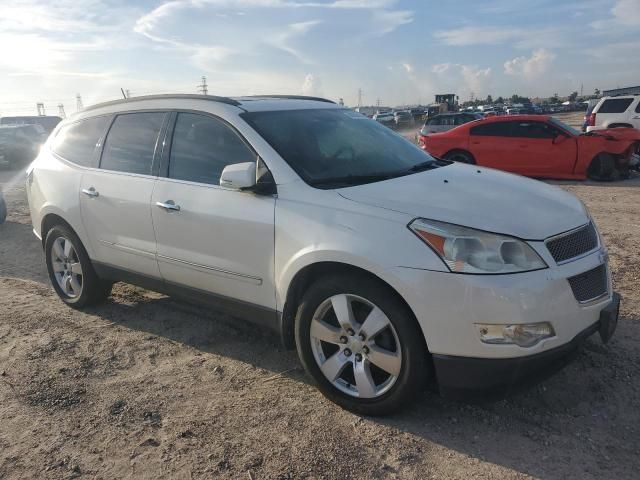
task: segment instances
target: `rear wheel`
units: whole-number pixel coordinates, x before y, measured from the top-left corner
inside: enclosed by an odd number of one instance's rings
[[[66,303],[76,308],[81,308],[98,302],[105,299],[111,291],[111,283],[104,281],[98,277],[94,270],[87,253],[78,237],[67,226],[58,225],[53,227],[48,231],[45,242],[45,252],[47,268],[52,285],[60,298]]]
[[[413,398],[423,387],[429,374],[427,366],[427,354],[421,332],[412,314],[390,289],[381,283],[364,275],[326,276],[312,285],[304,295],[296,316],[296,340],[299,356],[307,372],[316,380],[319,389],[327,398],[349,410],[368,415],[378,415],[391,413]]]
[[[461,163],[470,164],[476,164],[475,160],[472,155],[468,152],[460,150],[455,150],[447,153],[444,157],[445,160],[453,161]]]

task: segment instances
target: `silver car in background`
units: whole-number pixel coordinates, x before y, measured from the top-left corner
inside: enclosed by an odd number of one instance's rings
[[[439,114],[426,120],[425,124],[422,128],[420,133],[424,135],[447,131],[452,129],[457,126],[476,120],[483,118],[482,114],[474,113],[448,113],[444,114]]]

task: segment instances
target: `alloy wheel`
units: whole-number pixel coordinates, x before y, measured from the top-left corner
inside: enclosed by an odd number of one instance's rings
[[[351,396],[359,398],[376,398],[388,392],[399,377],[402,366],[402,351],[396,330],[386,314],[374,304],[365,298],[349,294],[338,294],[327,299],[319,305],[313,316],[310,331],[311,346],[316,363],[327,380],[337,389]]]
[[[64,237],[59,237],[54,240],[50,254],[53,273],[59,287],[65,295],[71,298],[75,298],[81,296],[83,285],[83,273],[81,264],[76,249],[70,240]]]

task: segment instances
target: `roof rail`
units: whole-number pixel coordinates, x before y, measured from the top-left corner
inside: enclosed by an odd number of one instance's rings
[[[105,102],[86,107],[81,111],[88,111],[107,106],[130,103],[132,102],[149,100],[164,99],[192,99],[212,101],[220,103],[223,103],[235,106],[239,106],[242,104],[236,100],[226,97],[210,95],[196,94],[159,94],[157,95],[153,95],[139,96]]]
[[[272,95],[254,95],[245,98],[267,98],[282,99],[305,100],[319,101],[322,102],[335,104],[335,102],[331,100],[325,98],[312,96],[296,95],[285,95],[276,94]]]

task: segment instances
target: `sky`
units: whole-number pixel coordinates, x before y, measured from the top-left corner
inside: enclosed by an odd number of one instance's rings
[[[76,111],[76,94],[80,94],[85,105],[121,97],[121,87],[134,95],[161,93],[196,93],[201,76],[206,75],[210,94],[230,96],[272,93],[319,95],[357,106],[359,89],[363,105],[391,105],[431,103],[435,93],[457,93],[461,100],[491,96],[564,96],[574,91],[592,94],[595,88],[604,89],[640,84],[640,0],[169,0],[55,0],[0,0],[0,114],[35,114],[37,102],[44,102],[47,114],[56,114],[61,102],[68,114]]]

